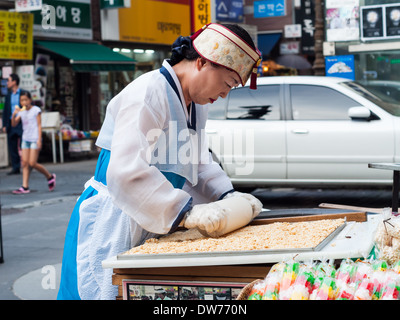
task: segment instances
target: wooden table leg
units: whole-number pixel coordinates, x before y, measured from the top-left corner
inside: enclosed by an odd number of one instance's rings
[[[399,171],[395,170],[393,172],[393,179],[392,198],[392,212],[398,212],[399,200],[399,182],[400,184],[399,175]]]

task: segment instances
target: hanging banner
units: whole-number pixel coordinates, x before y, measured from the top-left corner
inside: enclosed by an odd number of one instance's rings
[[[274,17],[285,16],[285,0],[269,0],[267,1],[263,0],[261,1],[254,1],[253,5],[254,9],[254,18],[261,18]]]
[[[354,55],[344,55],[342,56],[333,56],[325,57],[326,76],[346,78],[351,80],[355,80],[355,74]]]
[[[360,35],[359,30],[359,0],[326,0],[326,15],[326,37],[328,42],[333,41],[346,41],[359,40]]]
[[[34,35],[36,36],[79,40],[90,40],[93,38],[91,21],[91,13],[90,0],[43,0],[43,6],[41,11],[34,11]]]
[[[118,9],[118,15],[109,17],[108,21],[103,20],[102,29],[110,25],[114,26],[119,24],[119,39],[115,39],[121,41],[161,44],[171,45],[180,35],[190,35],[191,31],[190,14],[190,9],[189,0],[131,0],[131,8]]]
[[[208,23],[211,23],[211,0],[193,0],[192,9],[192,32],[194,32],[198,30]]]
[[[301,1],[300,6],[301,7],[295,8],[296,23],[301,25],[302,29],[301,38],[301,53],[306,54],[315,54],[314,47],[314,34],[315,28],[314,24],[315,20],[315,11],[314,13],[315,1],[311,0],[309,1]]]
[[[15,0],[15,10],[18,12],[23,12],[41,10],[42,8],[42,0]]]
[[[33,54],[33,15],[29,13],[23,13],[0,11],[0,59],[15,60],[32,60]]]

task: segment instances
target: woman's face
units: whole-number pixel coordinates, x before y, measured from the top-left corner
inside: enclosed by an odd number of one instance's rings
[[[31,102],[31,101],[27,96],[23,95],[21,96],[20,97],[20,102],[21,106],[30,106]]]
[[[240,83],[240,77],[234,72],[224,67],[220,67],[213,65],[208,61],[203,59],[197,59],[197,72],[193,79],[192,85],[189,89],[191,100],[198,104],[204,105],[205,104],[212,103],[220,97],[224,98],[233,87],[237,87]]]

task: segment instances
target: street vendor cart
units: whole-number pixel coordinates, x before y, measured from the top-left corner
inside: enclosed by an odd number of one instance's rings
[[[124,253],[102,262],[103,268],[113,268],[113,284],[119,286],[119,293],[116,299],[161,299],[166,297],[170,299],[236,299],[242,288],[251,282],[265,277],[273,264],[292,259],[299,261],[331,259],[338,260],[349,258],[368,258],[373,248],[374,234],[378,224],[382,219],[380,214],[369,214],[361,212],[325,209],[298,210],[294,213],[289,210],[279,210],[264,212],[250,224],[255,225],[261,225],[279,222],[291,222],[312,221],[341,218],[345,221],[316,246],[309,248],[295,248],[236,251],[212,252],[197,252],[154,254],[134,254]]]

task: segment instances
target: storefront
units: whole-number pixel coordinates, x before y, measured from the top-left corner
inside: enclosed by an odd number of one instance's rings
[[[101,21],[101,35],[102,43],[116,52],[134,60],[136,68],[134,72],[106,73],[100,72],[100,84],[102,97],[100,103],[100,118],[104,119],[106,103],[130,82],[144,73],[161,67],[163,60],[170,57],[172,43],[181,35],[189,35],[191,31],[190,10],[190,0],[166,1],[143,1],[133,0],[127,4],[122,1],[115,1],[112,6],[108,1],[101,1],[100,17]]]
[[[117,53],[106,47],[96,43],[71,42],[67,41],[36,41],[36,56],[43,59],[48,59],[48,64],[51,66],[48,75],[47,90],[49,96],[46,104],[46,108],[52,111],[59,111],[63,117],[63,123],[68,124],[75,128],[83,130],[97,130],[101,127],[100,109],[99,107],[101,102],[107,99],[106,103],[108,103],[110,97],[108,95],[102,99],[103,91],[101,87],[101,82],[102,76],[122,72],[134,72],[135,68],[135,61],[129,58]]]
[[[100,119],[101,123],[104,119],[106,108],[109,101],[132,81],[141,75],[149,71],[157,69],[161,67],[163,60],[170,56],[170,48],[166,46],[157,46],[145,44],[137,44],[114,42],[104,42],[108,47],[112,48],[114,52],[119,54],[127,58],[135,61],[135,66],[134,70],[108,71],[99,71],[100,102],[99,100]]]
[[[400,81],[400,29],[399,25],[400,17],[400,3],[396,1],[368,0],[355,0],[333,1],[327,0],[325,6],[325,35],[324,52],[327,76],[336,75],[344,76],[354,80],[366,82],[377,81],[385,81],[396,82]],[[335,63],[329,63],[334,59],[343,67],[340,73]],[[388,90],[399,91],[396,87],[391,90],[388,86]],[[388,83],[393,86],[398,86],[394,83]],[[397,92],[397,100],[400,98]]]

